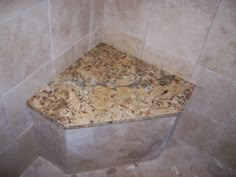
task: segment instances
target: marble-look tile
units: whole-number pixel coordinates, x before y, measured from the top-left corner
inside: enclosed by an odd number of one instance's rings
[[[236,84],[230,80],[216,73],[204,68],[200,66],[197,66],[194,72],[192,77],[192,81],[197,85],[195,92],[192,97],[190,102],[190,106],[194,111],[199,113],[211,119],[214,119],[226,125],[236,116],[235,104],[236,102]]]
[[[13,17],[22,12],[33,7],[42,2],[46,0],[10,0],[12,1],[6,0],[1,0],[0,3],[0,23],[12,17]]]
[[[71,175],[67,175],[63,173],[60,169],[55,166],[41,157],[38,157],[21,175],[20,177],[71,177]]]
[[[36,158],[38,154],[37,147],[35,141],[35,139],[32,128],[30,128],[21,136],[13,143],[10,146],[10,147],[0,154],[0,176],[9,177],[17,177],[24,171],[27,166],[31,164],[32,161]]]
[[[53,66],[55,69],[56,75],[60,74],[62,72],[67,68],[81,57],[87,52],[88,52],[89,48],[89,36],[85,36],[87,37],[82,38],[79,42],[72,47],[66,51],[64,53],[53,60]]]
[[[223,12],[227,14],[236,18],[236,1],[234,0],[222,0],[219,8],[219,11]]]
[[[144,41],[137,38],[131,36],[125,33],[122,33],[115,30],[109,27],[104,27],[102,31],[102,42],[106,43],[122,51],[122,52],[126,52],[138,58],[141,58],[142,51],[143,47]]]
[[[228,129],[228,131],[234,134],[236,134],[236,116],[230,123]]]
[[[67,164],[66,159],[66,154],[65,131],[61,128],[55,124],[51,122],[46,119],[41,115],[37,113],[32,111],[34,124],[35,137],[36,137],[37,144],[39,151],[39,155],[53,163],[53,164],[57,166],[64,171],[66,171]]]
[[[90,41],[89,50],[93,49],[94,48],[100,43],[104,40],[102,39],[103,35],[103,27],[100,27],[95,30],[91,30],[93,31],[90,33]]]
[[[150,47],[146,44],[144,47],[142,55],[142,60],[143,60],[157,66],[158,67],[170,72],[183,78],[188,80],[194,68],[194,63],[190,61],[183,58],[176,57],[169,54],[162,50],[160,50],[154,47]]]
[[[148,177],[181,177],[179,176],[186,177],[196,177],[200,176],[209,177],[234,177],[236,173],[234,173],[227,169],[220,166],[210,158],[201,154],[192,147],[182,143],[174,139],[171,139],[168,144],[167,147],[157,160],[149,161],[137,164],[138,165],[143,176]]]
[[[178,122],[173,136],[191,145],[196,148],[205,153],[209,153],[217,142],[224,130],[224,126],[221,124],[215,121],[208,118],[204,117],[193,111],[188,110],[186,109],[182,114]]]
[[[10,135],[10,131],[9,131],[7,119],[6,114],[5,108],[3,104],[1,98],[0,101],[0,153],[7,147],[12,140],[12,137]]]
[[[215,19],[213,23],[205,45],[203,51],[202,55],[199,60],[199,64],[220,74],[227,77],[232,78],[230,79],[236,80],[236,69],[235,71],[236,63],[236,29],[235,31],[236,25],[236,19],[222,13],[218,12]]]
[[[167,139],[166,139],[174,123],[175,119],[173,116],[172,118],[156,119],[155,119],[148,121],[147,120],[140,122],[135,122],[125,127],[126,131],[126,132],[122,138],[121,144],[119,148],[119,151],[117,155],[117,160],[116,160],[118,165],[130,164],[131,163],[154,159],[155,158],[157,158],[163,145]]]
[[[32,73],[38,68],[44,64],[49,60],[49,53],[50,49],[49,40],[49,30],[47,8],[47,3],[43,3],[38,6],[15,18],[0,25],[0,84],[0,95],[4,95],[2,94],[19,83]]]
[[[78,41],[83,37],[89,33],[90,19],[90,7],[91,9],[90,1],[86,0],[66,0],[68,1],[60,0],[50,0],[51,19],[52,23],[52,29],[53,51],[53,56],[55,57],[72,45]]]
[[[164,51],[169,54],[180,58],[184,58],[192,62],[196,62],[198,58],[206,36],[211,24],[211,22],[219,4],[219,0],[212,0],[208,1],[202,0],[198,1],[176,0],[167,0],[165,1],[159,0],[153,1],[151,17],[150,18],[145,45],[147,45],[153,49],[159,49]]]
[[[141,161],[148,160],[155,158],[159,155],[161,147],[166,140],[166,138],[173,125],[175,118],[171,118],[155,119],[149,120],[132,122],[128,123],[108,125],[78,129],[66,130],[67,156],[68,167],[68,171],[73,173],[113,167],[137,162]]]
[[[91,25],[91,29],[90,29],[91,31],[98,28],[99,27],[101,27],[103,23],[104,14],[104,10],[105,0],[91,0],[91,23],[90,21]]]
[[[221,161],[226,165],[232,169],[236,170],[236,158],[235,160],[236,154],[235,150],[236,148],[236,137],[235,128],[234,126],[233,131],[230,131],[231,127],[230,129],[225,131],[223,136],[221,137],[220,141],[219,141],[211,154],[212,156]],[[234,124],[235,126],[235,123]]]
[[[148,20],[151,7],[151,0],[108,0],[105,2],[104,17],[104,25],[114,29],[120,33],[125,33],[130,36],[131,36],[140,40],[144,40],[148,23]]]
[[[7,115],[8,126],[7,127],[9,130],[12,138],[14,139],[20,135],[23,131],[33,123],[31,118],[32,118],[31,114],[30,109],[26,104],[27,98],[31,95],[35,93],[37,91],[44,85],[48,84],[48,82],[52,80],[54,76],[54,72],[51,63],[48,63],[48,64],[28,78],[18,86],[2,97],[3,104],[4,104]]]

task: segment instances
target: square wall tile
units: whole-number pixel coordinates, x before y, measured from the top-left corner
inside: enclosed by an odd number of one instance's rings
[[[0,101],[0,153],[7,147],[12,140],[12,137],[10,136],[10,132],[8,128],[8,124],[6,114],[5,108],[3,104],[1,98]]]
[[[0,25],[0,96],[19,83],[48,61],[50,60],[50,53],[49,30],[49,26],[47,8],[48,8],[47,3],[43,3],[38,6],[15,18]]]
[[[201,65],[222,75],[230,78],[234,80],[236,80],[236,41],[236,19],[222,13],[218,12],[212,26],[205,45],[203,51],[202,55],[199,61],[200,65]]]
[[[32,75],[31,77],[26,80],[2,97],[2,100],[5,107],[5,112],[6,110],[8,124],[7,127],[9,130],[12,138],[14,139],[18,137],[21,133],[25,131],[25,129],[32,125],[32,116],[30,110],[30,109],[27,105],[27,99],[34,93],[53,79],[54,75],[54,71],[51,63],[49,63],[37,72]]]
[[[235,151],[236,147],[236,135],[235,133],[230,131],[231,130],[227,130],[221,138],[220,141],[219,141],[211,154],[212,156],[221,161],[225,165],[232,169],[236,170],[236,159],[235,161],[236,153]]]
[[[114,47],[123,52],[125,52],[134,56],[138,58],[141,58],[142,51],[143,47],[144,41],[137,38],[131,36],[125,33],[122,33],[111,28],[107,27],[103,27],[102,34],[102,42],[106,43]]]
[[[91,0],[91,20],[90,24],[91,22],[91,27],[90,31],[96,30],[97,28],[102,26],[103,22],[104,14],[104,10],[105,0]]]
[[[92,30],[92,31],[89,36],[90,36],[90,40],[89,49],[90,50],[94,48],[100,43],[103,41],[103,27],[101,27],[95,30]]]
[[[73,45],[83,37],[89,33],[90,23],[90,13],[91,5],[90,0],[50,0],[51,21],[52,23],[52,31],[53,53],[53,57],[57,56],[65,50]]]
[[[227,14],[236,18],[236,1],[234,0],[222,0],[220,6],[219,11],[223,12]]]
[[[32,128],[29,128],[26,132],[13,143],[10,147],[0,154],[0,165],[1,163],[0,170],[0,176],[7,177],[18,177],[31,163],[31,162],[35,160],[38,155],[37,146],[36,146],[34,134]]]
[[[196,62],[199,56],[206,36],[216,11],[219,4],[219,0],[207,0],[209,1],[201,0],[197,1],[179,0],[157,0],[153,1],[151,17],[150,17],[146,40],[145,45],[154,49],[159,49],[164,51],[169,54],[177,57],[184,58],[189,61]]]
[[[211,119],[213,119],[227,126],[230,121],[236,116],[235,103],[236,105],[236,85],[233,81],[218,74],[212,71],[207,69],[200,66],[197,66],[193,74],[192,79],[193,82],[196,83],[197,87],[191,99],[190,104],[191,109]]]
[[[23,12],[23,11],[33,7],[42,2],[46,0],[9,0],[1,0],[0,3],[0,23],[8,19],[17,15],[18,14]]]
[[[85,36],[87,37],[82,38],[79,42],[65,52],[64,53],[53,60],[53,66],[55,69],[56,75],[60,74],[62,72],[67,68],[81,57],[86,53],[88,52],[89,48],[89,36]]]
[[[174,133],[174,137],[188,144],[205,153],[209,153],[217,142],[223,133],[225,127],[221,124],[215,121],[205,117],[193,111],[189,110],[186,109],[182,114],[177,125]]]
[[[149,13],[150,15],[151,4],[151,0],[106,0],[105,4],[104,15],[104,25],[114,29],[119,32],[122,33],[126,33],[126,34],[139,39],[144,40],[148,23]]]
[[[142,55],[142,60],[143,60],[157,66],[158,67],[170,72],[183,78],[188,80],[189,79],[190,79],[191,74],[193,71],[194,67],[194,63],[190,61],[183,58],[176,57],[154,47],[150,47],[146,44],[145,44]]]

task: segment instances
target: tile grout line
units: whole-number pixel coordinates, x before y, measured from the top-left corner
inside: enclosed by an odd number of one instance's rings
[[[38,4],[31,7],[23,10],[20,12],[19,12],[12,16],[6,19],[1,22],[0,21],[0,25],[1,25],[9,21],[13,20],[13,19],[25,14],[26,13],[27,13],[33,9],[36,8],[42,4],[46,2],[39,2]]]
[[[51,45],[50,46],[51,60],[53,60],[54,54],[54,48],[52,36],[52,25],[51,10],[51,5],[50,0],[48,0],[48,13],[49,27],[50,43]]]
[[[142,50],[141,52],[141,56],[140,56],[142,60],[143,58],[143,53],[146,42],[147,35],[150,24],[150,19],[152,14],[153,8],[153,6],[151,6],[150,9],[149,16],[148,14],[147,27],[145,33],[143,44]]]
[[[16,138],[10,143],[2,150],[1,149],[0,154],[2,154],[6,151],[15,143],[21,138],[24,137],[24,136],[27,132],[28,131],[33,127],[33,123],[31,123],[22,133],[21,132],[19,136],[16,137],[18,138]]]
[[[200,59],[202,57],[203,51],[204,48],[210,32],[212,28],[212,26],[214,22],[216,17],[219,10],[220,4],[221,4],[221,0],[220,0],[217,9],[216,7],[216,11],[214,15],[210,24],[209,29],[207,33],[202,46],[201,49],[200,53],[194,67],[192,72],[190,76],[190,80],[192,80],[192,79],[194,72],[196,69]]]
[[[89,27],[89,35],[90,33],[89,40],[89,51],[91,47],[91,42],[92,38],[91,40],[92,36],[92,20],[93,12],[94,4],[93,0],[90,0],[90,16],[89,20],[90,18],[89,22],[90,20]]]
[[[186,109],[190,110],[188,111],[194,112],[198,114],[204,118],[212,121],[218,124],[219,124],[225,128],[228,126],[226,125],[225,124],[218,121],[213,118],[209,118],[209,117],[195,110],[191,107],[190,107]]]
[[[52,61],[54,61],[59,57],[66,53],[67,51],[75,46],[87,37],[89,37],[90,34],[89,33],[87,34],[74,43],[72,44],[60,53],[53,58]]]
[[[2,95],[1,94],[0,99],[2,99],[12,91],[23,84],[25,82],[32,77],[42,69],[46,67],[47,65],[56,60],[56,58],[60,57],[61,56],[71,48],[73,47],[84,39],[90,35],[88,34],[86,35],[76,42],[62,52],[58,55],[52,60],[50,60],[48,61],[35,71],[31,74],[28,76],[23,80],[17,84],[13,87],[11,88],[6,92]]]

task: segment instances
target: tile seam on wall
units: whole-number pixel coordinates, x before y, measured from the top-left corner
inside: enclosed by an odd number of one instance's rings
[[[228,16],[235,19],[236,21],[236,16],[230,15],[232,14],[227,14],[229,13],[225,12],[219,8],[218,11],[218,12]]]
[[[15,142],[16,143],[20,138],[24,137],[25,134],[32,128],[33,128],[33,123],[31,124],[18,136],[4,148],[0,151],[0,154],[2,154],[10,148],[11,148],[12,144],[13,146]]]
[[[221,0],[220,0],[217,8],[211,22],[205,38],[202,46],[198,57],[196,61],[195,65],[191,74],[190,75],[190,80],[192,80],[192,77],[195,70],[198,64],[201,57],[202,57],[203,51],[204,48],[210,32],[212,28],[212,26],[215,20],[218,10],[219,12],[220,3],[221,5]]]
[[[20,12],[19,12],[16,14],[6,19],[1,22],[0,21],[0,25],[9,21],[13,20],[13,19],[25,14],[26,13],[30,11],[35,8],[36,8],[42,4],[47,2],[43,1],[43,2],[39,2],[38,4],[24,10]]]
[[[152,7],[151,5],[149,15],[148,16],[147,25],[144,38],[143,45],[141,53],[141,60],[143,57],[143,52],[145,47],[147,35],[150,24],[150,20],[153,9],[153,5]]]
[[[18,84],[11,88],[6,92],[2,95],[1,95],[0,99],[2,99],[14,90],[23,84],[29,79],[39,72],[41,69],[46,68],[46,66],[52,62],[52,60],[50,60],[48,61],[35,71],[24,79],[24,80],[18,83]],[[67,51],[80,42],[84,39],[90,35],[88,34],[87,34],[78,41],[66,49],[61,53],[54,58],[53,61],[55,60],[62,55]]]
[[[50,57],[51,55],[50,59],[53,60],[54,54],[54,49],[52,35],[52,24],[51,11],[51,7],[50,0],[46,1],[48,2],[48,14],[49,28],[50,42],[50,55],[51,53]]]
[[[91,37],[89,35],[91,34],[89,33],[87,34],[77,41],[69,46],[69,47],[64,50],[52,59],[52,61],[55,61],[56,59],[64,54],[70,49],[76,45],[80,42],[87,37]]]
[[[234,79],[228,77],[216,72],[217,71],[214,71],[201,65],[198,66],[208,71],[209,72],[210,72],[215,75],[221,79],[227,80],[227,81],[231,82],[236,83],[236,80],[232,80]],[[192,80],[192,77],[191,78]]]
[[[190,109],[188,110],[194,112],[198,114],[204,118],[212,121],[218,124],[219,124],[224,127],[224,129],[228,126],[218,121],[213,118],[209,118],[209,117],[203,114],[202,113],[195,110],[191,107],[187,109]]]
[[[29,79],[39,72],[41,69],[46,68],[46,66],[52,62],[51,60],[49,61],[48,61],[35,71],[24,79],[24,80],[18,83],[18,84],[11,88],[6,92],[2,95],[1,95],[0,99],[2,99],[13,91],[17,88],[19,87],[27,81],[29,80],[27,79]]]
[[[233,121],[234,117],[233,119],[229,121],[228,125],[226,126],[225,127],[222,133],[218,138],[216,142],[209,152],[209,155],[214,157],[215,158],[212,153],[213,153],[214,150],[220,142],[220,141],[223,137],[226,132],[227,132],[230,126],[230,123]],[[218,158],[217,160],[219,160]]]
[[[90,16],[89,20],[90,18],[89,31],[89,35],[90,33],[89,40],[89,50],[91,47],[92,34],[92,30],[91,27],[92,29],[92,24],[93,20],[92,19],[94,7],[94,0],[90,0]]]

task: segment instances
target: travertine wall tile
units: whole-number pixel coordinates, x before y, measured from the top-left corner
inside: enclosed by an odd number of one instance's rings
[[[139,39],[144,40],[146,32],[151,6],[151,0],[106,0],[105,4],[104,15],[104,25],[114,29],[119,32],[122,33],[126,33],[126,34]]]
[[[236,159],[235,161],[236,153],[235,151],[236,147],[236,135],[235,131],[230,131],[230,129],[227,129],[224,134],[221,138],[220,140],[216,146],[213,150],[213,151],[211,155],[222,162],[229,167],[235,170],[236,170]],[[235,127],[234,128],[235,130]]]
[[[69,49],[64,53],[53,60],[53,66],[55,69],[56,75],[60,74],[62,72],[67,68],[73,63],[76,61],[89,50],[89,36],[85,36],[87,37],[82,38],[78,43]]]
[[[150,47],[147,45],[145,45],[143,50],[142,59],[143,60],[155,65],[165,70],[182,77],[183,78],[188,80],[189,78],[190,80],[190,76],[193,71],[194,67],[194,63],[190,61],[183,58],[176,57],[167,53],[163,51],[158,49],[158,47],[155,48],[154,46]]]
[[[11,138],[10,133],[8,126],[6,114],[5,108],[3,104],[1,98],[0,100],[0,153],[7,147],[12,140],[12,136]]]
[[[219,4],[219,0],[214,0],[206,1],[202,0],[198,1],[174,0],[166,0],[168,1],[156,0],[158,1],[153,1],[152,10],[146,39],[145,43],[149,48],[162,50],[169,54],[177,57],[184,58],[189,61],[196,62],[199,56],[206,36],[211,24],[211,22]]]
[[[91,31],[90,36],[90,43],[89,48],[90,50],[97,46],[99,43],[103,42],[103,28],[102,26],[96,29]]]
[[[199,61],[200,65],[201,65],[231,79],[236,80],[236,41],[236,19],[222,13],[218,12],[213,24],[211,30],[209,34],[204,48],[203,53]]]
[[[65,140],[65,131],[57,125],[56,124],[51,122],[41,115],[37,113],[32,110],[33,117],[34,123],[34,127],[35,135],[39,152],[39,155],[46,159],[50,160],[53,164],[58,166],[60,168],[65,171],[67,166],[66,159],[66,155],[65,147],[66,149]]]
[[[222,134],[224,130],[225,127],[221,124],[217,122],[206,117],[204,117],[197,113],[186,109],[182,114],[176,128],[173,136],[191,145],[196,148],[205,153],[209,153],[212,149]]]
[[[53,55],[55,57],[71,46],[78,41],[83,37],[89,33],[90,21],[90,13],[91,5],[90,0],[66,0],[68,1],[60,0],[50,0],[51,19],[52,25],[52,32],[53,52],[54,50]]]
[[[22,81],[28,76],[49,60],[49,53],[50,49],[49,42],[49,30],[47,8],[47,3],[44,3],[17,17],[12,20],[7,22],[0,25],[0,84],[0,96],[4,94],[8,90],[16,85]]]
[[[26,10],[35,6],[41,2],[46,1],[44,0],[9,0],[1,0],[0,3],[0,23],[12,17],[13,17],[22,12],[25,10]]]
[[[214,119],[222,123],[226,126],[236,115],[235,105],[236,101],[236,85],[231,80],[220,75],[214,72],[204,68],[200,66],[197,66],[193,74],[192,79],[193,82],[196,83],[197,87],[192,97],[190,107],[194,110],[205,116],[211,118],[209,119]]]
[[[105,0],[91,0],[91,23],[90,21],[91,25],[91,31],[92,31],[97,28],[102,26],[103,22],[104,14],[104,10]]]
[[[51,62],[35,73],[29,78],[13,89],[7,94],[2,97],[3,105],[4,103],[6,114],[7,112],[7,118],[8,124],[7,126],[10,130],[11,137],[14,139],[18,136],[27,128],[32,124],[32,118],[30,110],[26,104],[27,99],[34,93],[44,85],[45,85],[50,81],[51,81],[54,76],[54,73]]]
[[[222,0],[220,6],[219,11],[223,12],[227,14],[236,18],[236,1],[234,0]]]
[[[103,28],[102,41],[104,42],[115,47],[116,48],[124,52],[126,52],[138,58],[140,58],[141,57],[144,41],[126,34],[124,33],[119,32],[109,27],[105,27]]]
[[[155,158],[159,155],[161,149],[166,140],[167,136],[172,128],[173,125],[176,118],[174,117],[169,117],[167,118],[155,119],[125,123],[85,128],[78,129],[66,130],[66,138],[67,156],[68,168],[70,172],[80,172],[117,166],[148,160]]]
[[[10,146],[10,147],[0,154],[0,176],[9,177],[18,177],[29,164],[36,158],[38,153],[34,135],[32,128],[30,128],[21,136],[13,143]]]

